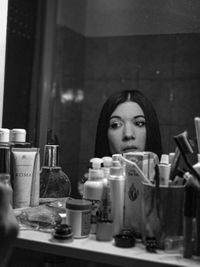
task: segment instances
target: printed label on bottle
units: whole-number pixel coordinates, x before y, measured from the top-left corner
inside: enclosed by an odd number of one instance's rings
[[[90,211],[86,211],[82,213],[82,220],[81,224],[82,222],[81,229],[81,236],[85,236],[89,235],[90,231],[91,219],[91,213]]]
[[[92,202],[91,215],[91,229],[90,233],[93,234],[97,233],[96,232],[96,228],[97,222],[99,218],[100,214],[100,210],[101,202],[100,200],[96,200],[86,199]]]

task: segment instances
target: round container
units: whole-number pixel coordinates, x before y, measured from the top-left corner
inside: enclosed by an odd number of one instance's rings
[[[10,130],[6,128],[0,128],[0,142],[3,143],[8,143],[10,140]]]
[[[68,225],[71,225],[74,238],[83,238],[88,237],[89,233],[90,233],[91,219],[91,211],[92,203],[89,201],[82,199],[72,199],[68,198],[66,202],[66,221]]]
[[[15,128],[17,129],[12,129],[11,132],[11,141],[14,142],[25,142],[26,140],[26,130],[24,129],[19,129]]]

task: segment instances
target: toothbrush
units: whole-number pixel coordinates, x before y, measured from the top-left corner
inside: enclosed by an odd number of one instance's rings
[[[178,135],[174,136],[174,139],[179,149],[184,160],[192,175],[200,182],[200,176],[197,171],[193,168],[186,155],[188,154],[192,154],[193,152],[193,150],[187,138],[187,131],[184,131],[184,132]]]

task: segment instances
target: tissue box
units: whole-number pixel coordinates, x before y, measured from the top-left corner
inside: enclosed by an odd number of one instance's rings
[[[128,228],[134,228],[140,235],[142,232],[143,223],[142,208],[142,203],[143,185],[142,180],[135,169],[135,167],[129,164],[126,164],[125,169],[126,176],[125,185],[124,213],[124,226]],[[154,168],[156,163],[158,163],[158,159],[157,155],[151,152],[129,152],[122,155],[127,159],[131,161],[135,162],[149,180],[153,181],[154,177]]]

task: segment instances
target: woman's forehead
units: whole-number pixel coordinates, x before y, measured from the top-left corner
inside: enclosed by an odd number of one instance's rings
[[[127,101],[127,102],[122,103],[118,105],[111,115],[111,117],[114,116],[120,116],[118,117],[125,116],[131,117],[140,116],[144,116],[144,113],[141,107],[135,102],[131,101]]]

